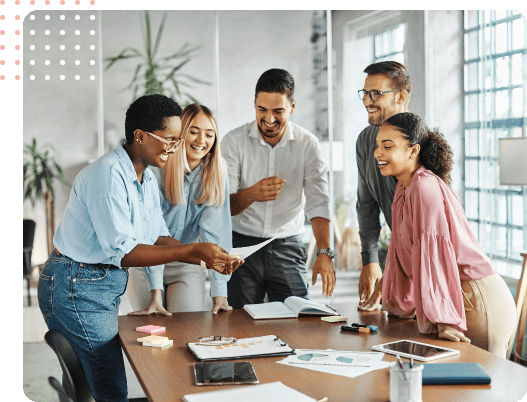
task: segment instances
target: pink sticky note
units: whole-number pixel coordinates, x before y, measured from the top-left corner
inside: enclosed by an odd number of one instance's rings
[[[164,333],[166,329],[165,327],[158,326],[152,325],[148,325],[146,326],[138,327],[137,326],[136,331],[143,332],[147,333],[152,334]]]

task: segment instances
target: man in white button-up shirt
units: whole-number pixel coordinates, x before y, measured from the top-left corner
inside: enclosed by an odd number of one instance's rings
[[[304,229],[304,213],[309,218],[317,244],[317,258],[313,266],[312,285],[320,273],[323,283],[323,293],[327,298],[332,294],[335,284],[335,273],[332,260],[334,254],[330,247],[329,228],[330,222],[327,168],[322,158],[319,142],[315,135],[288,120],[295,107],[293,78],[286,70],[272,69],[262,74],[256,86],[255,97],[256,120],[229,132],[221,143],[222,154],[228,165],[234,248],[257,244],[272,237],[276,239],[246,259],[244,265],[234,272],[228,284],[228,302],[236,309],[246,304],[261,303],[267,293],[269,301],[282,301],[289,296],[308,297],[308,285],[306,265],[307,253],[301,240]]]

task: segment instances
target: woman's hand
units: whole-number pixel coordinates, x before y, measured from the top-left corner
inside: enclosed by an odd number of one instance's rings
[[[371,311],[380,310],[380,304],[382,293],[382,287],[383,277],[377,283],[375,289],[369,298],[364,301],[359,303],[358,310],[363,311]]]
[[[226,297],[212,297],[213,304],[212,311],[213,314],[217,314],[219,310],[227,311],[231,311],[233,309],[228,303],[228,301]]]
[[[218,245],[211,243],[197,243],[196,246],[198,257],[205,262],[207,268],[213,269],[222,274],[226,275],[235,271],[239,266],[243,264],[244,260],[242,260],[237,256],[229,254]]]
[[[172,314],[163,307],[162,298],[162,293],[161,289],[155,289],[151,291],[150,300],[147,306],[144,310],[136,311],[127,314],[130,315],[140,315],[161,314],[171,316]]]
[[[463,341],[469,343],[471,342],[470,339],[465,336],[463,332],[458,331],[448,324],[441,323],[437,323],[438,328],[439,332],[439,337],[442,338],[447,339],[454,342],[458,342]]]

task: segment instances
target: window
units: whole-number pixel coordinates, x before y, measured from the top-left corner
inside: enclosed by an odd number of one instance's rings
[[[464,16],[464,151],[464,206],[469,223],[480,244],[493,261],[493,265],[500,274],[519,278],[521,257],[519,253],[524,248],[525,230],[524,214],[526,197],[521,187],[501,186],[499,182],[498,157],[498,138],[527,136],[524,128],[527,121],[524,112],[524,82],[527,69],[523,60],[526,50],[525,35],[526,25],[525,18],[517,11],[465,11]]]
[[[403,23],[394,28],[382,32],[374,35],[374,62],[376,63],[382,61],[392,60],[404,64],[404,47],[406,39],[406,24]]]

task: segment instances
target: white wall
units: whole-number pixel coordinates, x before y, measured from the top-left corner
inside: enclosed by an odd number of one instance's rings
[[[28,143],[35,136],[40,144],[51,143],[57,151],[57,160],[64,168],[67,180],[71,183],[80,169],[97,156],[97,105],[96,82],[89,79],[90,75],[97,75],[97,64],[92,66],[89,60],[97,60],[95,51],[88,49],[91,44],[97,45],[98,19],[91,20],[89,16],[99,14],[86,11],[35,11],[35,21],[27,17],[24,23],[24,60],[35,60],[35,66],[24,64],[24,142]],[[297,106],[291,120],[313,131],[315,126],[312,76],[311,11],[220,11],[219,16],[220,74],[219,130],[221,135],[238,126],[254,119],[254,90],[258,77],[267,69],[277,67],[287,69],[295,77]],[[214,11],[170,11],[159,52],[170,54],[186,43],[202,46],[184,68],[184,72],[214,83]],[[124,135],[125,112],[132,100],[132,91],[122,91],[132,78],[135,61],[121,61],[104,74],[104,122],[106,134],[107,149],[115,146]],[[130,46],[142,49],[143,12],[138,11],[102,11],[102,57],[116,56],[123,48]],[[36,264],[44,262],[47,257],[45,233],[45,212],[42,204],[32,208],[29,202],[24,202],[24,216],[38,221],[32,261]],[[195,86],[191,92],[199,101],[217,112],[215,86]],[[60,221],[71,188],[57,185],[56,202],[56,226]],[[153,31],[157,30],[163,12],[153,11],[151,16]],[[64,51],[59,48],[62,43],[67,47]],[[51,75],[49,81],[44,79],[45,74]],[[66,62],[63,67],[59,63],[62,58]],[[78,81],[74,79],[74,74],[82,77]],[[67,78],[63,81],[58,78],[62,74]],[[60,35],[60,29],[64,29],[66,35]],[[36,35],[30,35],[30,30],[36,30]],[[95,35],[90,35],[89,30],[96,30]],[[45,66],[45,60],[49,60],[51,65]],[[79,30],[81,35],[75,35],[74,30]],[[50,50],[45,50],[44,45],[50,45]],[[80,50],[75,50],[74,45],[80,45]],[[35,80],[30,80],[30,75],[35,75]],[[50,36],[43,32],[50,29]],[[29,50],[32,43],[36,50]]]

